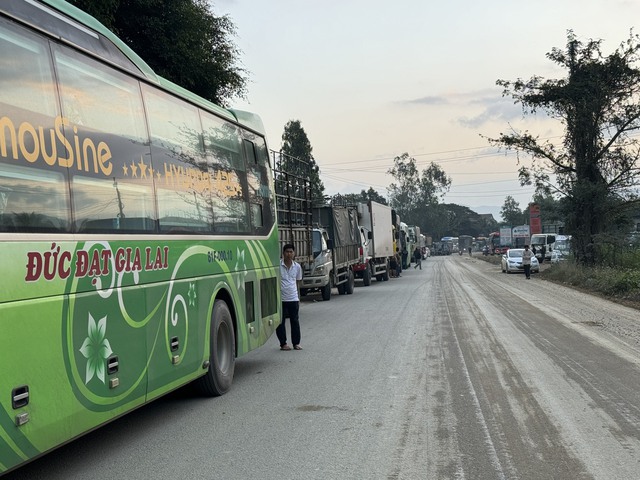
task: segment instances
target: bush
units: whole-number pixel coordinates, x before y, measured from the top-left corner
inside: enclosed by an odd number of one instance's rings
[[[542,277],[560,283],[566,284],[609,297],[626,299],[634,301],[640,301],[640,268],[584,267],[571,262],[564,262],[542,272]]]

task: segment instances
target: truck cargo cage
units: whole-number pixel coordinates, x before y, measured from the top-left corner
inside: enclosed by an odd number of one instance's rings
[[[276,200],[276,211],[281,247],[287,243],[293,244],[295,248],[297,259],[300,263],[309,262],[313,258],[304,258],[311,255],[312,249],[312,200],[310,180],[310,167],[309,162],[283,153],[271,150]]]

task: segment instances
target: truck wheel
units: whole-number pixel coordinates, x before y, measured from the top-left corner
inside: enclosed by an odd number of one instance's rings
[[[369,286],[371,283],[372,274],[370,266],[367,266],[363,271],[362,275],[363,281],[364,286]]]
[[[235,361],[235,337],[233,321],[229,308],[224,300],[215,300],[210,327],[210,347],[209,368],[206,374],[198,379],[196,385],[202,394],[209,396],[221,396],[230,389],[234,375]]]
[[[337,288],[339,295],[345,295],[347,292],[347,284],[345,281],[337,286]]]
[[[382,280],[384,281],[388,281],[389,279],[389,269],[388,267],[382,275]]]
[[[325,301],[329,301],[331,297],[331,282],[328,282],[323,288],[322,286],[321,293],[322,299]]]
[[[348,295],[353,294],[355,286],[355,279],[354,274],[352,270],[350,270],[348,276],[348,280],[346,284],[345,285],[345,291]]]

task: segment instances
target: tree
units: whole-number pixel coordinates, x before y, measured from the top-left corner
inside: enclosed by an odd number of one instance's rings
[[[359,203],[366,203],[372,201],[385,205],[387,205],[387,201],[385,197],[384,197],[371,187],[370,186],[368,191],[363,190],[358,194],[337,194],[332,197],[332,201],[338,203],[343,202],[349,205],[356,205]]]
[[[522,225],[524,220],[523,213],[520,209],[519,204],[512,196],[507,196],[502,207],[500,212],[503,222],[511,226],[515,226]]]
[[[438,199],[450,188],[451,180],[441,168],[433,162],[419,174],[415,159],[409,157],[408,153],[404,153],[394,159],[394,166],[387,171],[397,180],[388,187],[390,200],[390,204],[400,216],[401,220],[408,224],[420,226],[422,231],[427,231],[427,219],[428,211],[438,205]]]
[[[119,37],[141,57],[159,75],[219,105],[226,106],[232,98],[246,98],[246,71],[237,64],[240,52],[232,40],[235,35],[235,26],[228,16],[215,17],[206,0],[70,0],[73,4],[96,18]]]
[[[566,50],[553,49],[546,57],[567,70],[566,78],[550,80],[535,76],[527,81],[519,79],[513,82],[498,80],[497,84],[503,87],[503,95],[512,97],[515,103],[521,103],[524,116],[542,111],[563,123],[565,130],[562,146],[558,147],[527,132],[501,133],[497,139],[488,139],[491,143],[528,154],[534,160],[530,169],[522,165],[519,172],[521,185],[535,183],[538,192],[549,192],[553,190],[549,171],[555,176],[556,192],[563,196],[565,230],[573,235],[576,257],[583,264],[599,263],[596,245],[598,236],[622,224],[621,214],[639,204],[637,188],[640,183],[639,167],[640,145],[638,139],[630,135],[640,127],[640,70],[633,65],[639,60],[640,38],[632,33],[610,56],[602,56],[600,40],[579,41],[572,31],[568,31]]]
[[[320,178],[320,170],[312,154],[312,148],[306,133],[299,120],[289,120],[285,126],[282,138],[281,152],[309,163],[309,172],[312,200],[313,205],[321,205],[325,204],[324,193],[324,185]]]
[[[552,195],[539,192],[533,195],[532,203],[538,204],[540,211],[540,216],[543,225],[558,222],[564,219],[562,212],[561,203]],[[528,215],[527,209],[525,209],[525,219]]]

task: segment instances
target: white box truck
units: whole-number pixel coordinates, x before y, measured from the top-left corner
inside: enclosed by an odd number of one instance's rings
[[[358,221],[366,242],[365,245],[368,251],[368,261],[369,275],[376,278],[377,281],[387,281],[389,278],[389,258],[394,255],[393,246],[392,208],[388,206],[372,201],[358,204]],[[358,267],[357,275],[363,275],[362,271],[364,267],[362,265]]]

